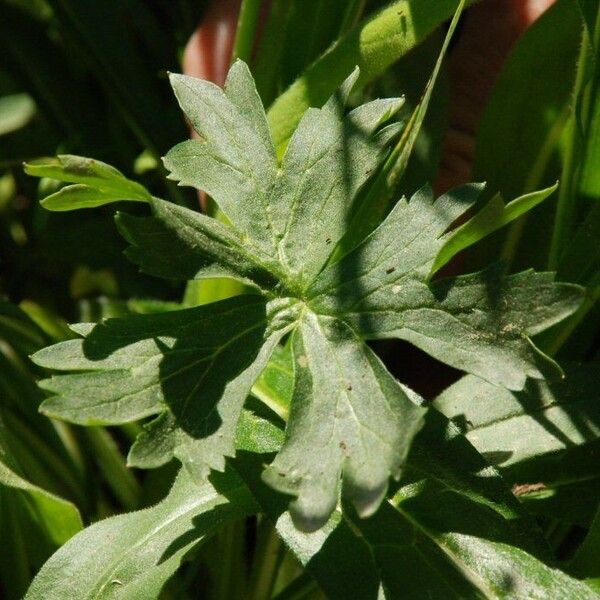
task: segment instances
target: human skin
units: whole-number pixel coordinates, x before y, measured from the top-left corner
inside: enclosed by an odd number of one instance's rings
[[[475,135],[488,98],[496,80],[513,45],[532,22],[552,4],[555,0],[484,0],[469,9],[464,18],[461,31],[449,58],[450,113],[448,129],[445,136],[440,167],[434,186],[438,194],[470,180],[475,147]],[[212,81],[223,86],[231,58],[240,0],[213,0],[209,6],[202,22],[187,44],[183,59],[183,71],[187,74]]]

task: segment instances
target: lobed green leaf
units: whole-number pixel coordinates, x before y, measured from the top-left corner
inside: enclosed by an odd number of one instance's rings
[[[423,410],[410,401],[379,360],[346,325],[334,319],[319,316],[306,312],[294,334],[295,382],[289,425],[286,430],[286,440],[275,460],[264,473],[264,478],[273,488],[296,497],[289,508],[297,527],[311,531],[323,526],[337,505],[342,483],[346,494],[363,517],[371,515],[379,506],[386,493],[390,476],[399,477],[413,437],[421,425]]]
[[[54,395],[43,403],[41,410],[47,415],[82,424],[119,424],[162,413],[168,408],[177,418],[180,439],[173,453],[187,463],[198,477],[207,474],[208,468],[224,469],[224,456],[233,454],[236,427],[243,404],[254,382],[264,367],[274,347],[289,326],[284,308],[279,323],[272,314],[269,321],[266,311],[280,308],[268,308],[263,297],[247,295],[200,307],[158,314],[138,315],[108,320],[98,325],[79,326],[77,330],[84,338],[60,343],[34,354],[33,360],[42,367],[79,373],[55,376],[42,382],[42,387]]]
[[[381,226],[353,251],[323,271],[308,292],[313,310],[341,318],[367,338],[377,339],[395,337],[408,341],[445,363],[511,389],[522,389],[528,377],[539,379],[560,371],[554,362],[539,351],[529,338],[569,316],[579,307],[583,298],[582,289],[570,284],[554,283],[552,274],[525,272],[507,277],[499,265],[482,272],[428,284],[426,280],[438,253],[452,234],[443,235],[453,222],[476,201],[482,186],[470,185],[454,190],[434,201],[431,190],[423,188],[408,202],[401,200]]]
[[[152,195],[142,186],[138,183],[128,179],[119,171],[113,167],[98,160],[71,155],[60,155],[54,158],[42,158],[25,163],[24,168],[28,174],[38,177],[47,177],[63,182],[77,184],[68,186],[42,200],[42,204],[46,209],[56,211],[64,211],[96,207],[122,200],[149,202]]]

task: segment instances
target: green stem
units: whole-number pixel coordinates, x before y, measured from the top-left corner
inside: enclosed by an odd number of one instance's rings
[[[219,533],[218,538],[219,543],[218,560],[219,565],[216,586],[216,599],[221,600],[229,600],[246,596],[244,588],[245,580],[245,565],[243,551],[245,544],[245,521],[241,520],[224,526]]]
[[[87,439],[90,444],[94,457],[106,478],[109,485],[119,500],[127,510],[134,510],[138,508],[141,495],[141,488],[131,471],[127,469],[122,455],[113,439],[107,430],[101,427],[89,427],[84,430]]]
[[[340,36],[350,30],[358,24],[366,7],[367,0],[350,0],[343,18],[339,33]]]
[[[589,34],[584,28],[576,78],[573,100],[574,107],[571,114],[566,151],[562,170],[561,181],[549,254],[548,265],[551,270],[555,270],[568,235],[572,228],[575,215],[576,201],[574,180],[578,164],[577,160],[579,139],[577,102],[582,96],[583,90],[587,82],[586,73],[588,69],[589,45]]]
[[[64,422],[53,419],[49,419],[52,425],[60,439],[68,455],[80,474],[85,473],[85,461],[77,438],[71,425]]]
[[[540,186],[545,172],[566,125],[570,112],[568,105],[555,121],[554,125],[551,128],[546,140],[542,146],[533,166],[524,184],[522,193],[526,194],[534,191]],[[503,247],[501,253],[501,257],[506,263],[509,268],[513,261],[525,228],[526,223],[529,215],[526,214],[510,227]]]
[[[249,64],[252,58],[252,54],[254,46],[258,21],[261,9],[262,0],[243,0],[240,10],[233,50],[232,61],[240,59]]]
[[[259,533],[259,539],[256,554],[257,558],[256,563],[253,567],[253,575],[251,583],[251,600],[268,600],[271,598],[278,571],[278,567],[283,557],[283,547],[275,528],[269,520],[265,519],[261,522]]]
[[[298,577],[283,590],[273,598],[276,600],[307,600],[310,598],[319,598],[323,596],[314,580],[305,572]]]

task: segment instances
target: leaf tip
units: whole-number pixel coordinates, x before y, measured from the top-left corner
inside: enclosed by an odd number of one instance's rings
[[[350,496],[355,509],[360,518],[367,518],[373,515],[379,508],[386,494],[388,487],[387,478],[386,481],[377,487],[370,489],[363,489],[356,491]]]

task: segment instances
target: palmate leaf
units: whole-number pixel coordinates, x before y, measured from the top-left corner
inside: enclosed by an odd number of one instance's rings
[[[291,506],[296,524],[306,530],[321,527],[335,508],[342,490],[363,517],[374,512],[386,493],[389,476],[399,476],[411,441],[423,420],[423,408],[411,402],[363,341],[369,338],[397,337],[406,339],[444,362],[512,389],[522,389],[528,377],[540,379],[559,368],[535,348],[529,337],[573,313],[583,294],[577,286],[553,283],[551,275],[528,272],[507,277],[500,268],[430,284],[429,273],[456,220],[474,205],[483,186],[475,184],[459,188],[436,200],[426,187],[409,200],[402,199],[379,228],[347,255],[328,266],[335,247],[345,233],[357,193],[385,158],[388,144],[399,128],[386,123],[402,103],[399,99],[376,100],[345,113],[345,103],[358,74],[354,72],[324,106],[306,111],[280,162],[275,155],[265,117],[247,66],[239,61],[232,67],[224,91],[212,84],[183,76],[171,76],[176,95],[200,138],[178,145],[164,159],[172,178],[210,193],[228,218],[229,226],[152,197],[150,217],[118,216],[119,228],[132,245],[127,254],[148,273],[181,279],[226,275],[253,285],[258,294],[168,314],[111,320],[96,326],[77,326],[84,339],[52,347],[35,356],[36,361],[49,368],[77,373],[55,376],[42,385],[55,395],[44,404],[44,410],[56,417],[87,423],[125,422],[156,414],[130,452],[129,463],[150,468],[177,456],[197,477],[224,466],[224,456],[232,456],[243,403],[278,342],[291,331],[296,378],[284,446],[264,476],[273,487],[295,497]]]
[[[183,142],[166,155],[165,164],[172,177],[184,185],[192,185],[209,193],[255,253],[279,260],[300,282],[318,272],[343,234],[352,206],[350,200],[382,160],[386,143],[396,128],[374,131],[398,110],[403,102],[399,99],[376,100],[354,110],[344,118],[344,105],[359,72],[353,74],[322,109],[309,109],[300,123],[279,168],[270,137],[265,138],[266,118],[255,90],[253,80],[245,64],[239,61],[233,65],[223,91],[211,83],[180,75],[172,76],[172,84],[181,105],[201,139]]]

